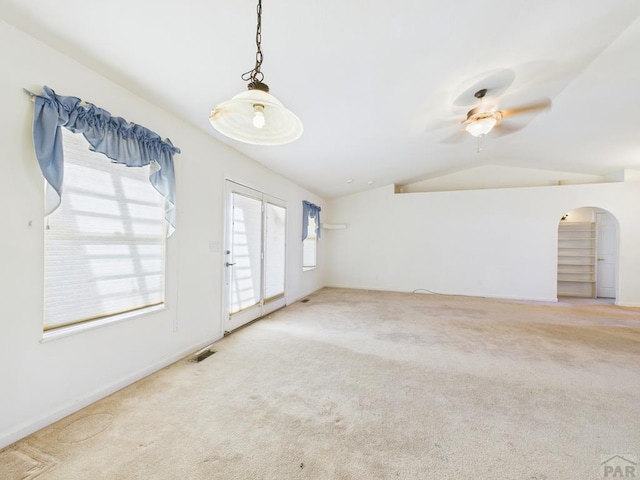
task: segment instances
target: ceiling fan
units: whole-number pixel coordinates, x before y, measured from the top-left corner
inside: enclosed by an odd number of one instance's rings
[[[551,105],[551,99],[545,98],[533,103],[509,109],[501,110],[484,99],[489,89],[483,88],[475,92],[474,97],[478,100],[478,104],[473,108],[467,112],[466,118],[462,123],[466,131],[474,137],[482,137],[495,129],[498,134],[505,134],[520,130],[524,126],[512,125],[505,125],[503,122],[504,119],[512,116],[526,113],[531,114],[549,109]]]

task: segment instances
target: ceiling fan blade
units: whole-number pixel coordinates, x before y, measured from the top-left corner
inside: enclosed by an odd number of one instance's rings
[[[488,135],[498,137],[507,135],[518,131],[524,128],[524,125],[512,125],[506,124],[501,122],[496,125]]]
[[[460,121],[458,116],[454,117],[440,119],[429,123],[423,127],[423,131],[428,132],[432,132],[460,125]]]
[[[502,118],[525,113],[533,113],[542,111],[550,109],[552,103],[549,98],[544,98],[537,102],[510,109],[501,110]]]
[[[439,143],[444,144],[456,144],[460,143],[465,140],[468,135],[464,129],[460,129],[455,132],[439,141]]]

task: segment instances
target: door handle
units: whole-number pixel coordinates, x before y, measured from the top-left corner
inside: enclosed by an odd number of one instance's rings
[[[606,259],[602,258],[597,258],[597,261],[603,261]]]
[[[227,267],[235,265],[235,262],[233,263],[226,262],[225,265]]]

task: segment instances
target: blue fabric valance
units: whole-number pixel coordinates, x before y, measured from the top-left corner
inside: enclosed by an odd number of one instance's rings
[[[320,214],[321,208],[318,206],[305,200],[301,203],[303,203],[303,216],[302,239],[303,242],[307,237],[308,230],[309,218],[316,218],[316,234],[317,238],[320,238]]]
[[[60,204],[63,189],[64,165],[61,125],[75,133],[82,133],[91,146],[91,150],[105,155],[113,162],[132,167],[151,165],[150,182],[165,200],[165,219],[169,225],[169,236],[175,228],[175,217],[176,193],[173,154],[181,152],[168,139],[162,140],[159,135],[142,126],[130,123],[119,117],[112,117],[110,113],[93,105],[83,106],[81,99],[74,97],[57,95],[51,88],[44,86],[42,95],[34,95],[35,109],[33,127],[33,135],[36,155],[43,174],[54,195],[47,195],[46,215],[55,211]]]

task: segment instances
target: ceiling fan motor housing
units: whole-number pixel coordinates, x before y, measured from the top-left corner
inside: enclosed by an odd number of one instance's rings
[[[502,113],[496,109],[496,107],[492,105],[481,104],[478,107],[474,108],[467,113],[467,117],[464,123],[468,123],[473,122],[487,118],[495,118],[498,122],[502,117]]]

